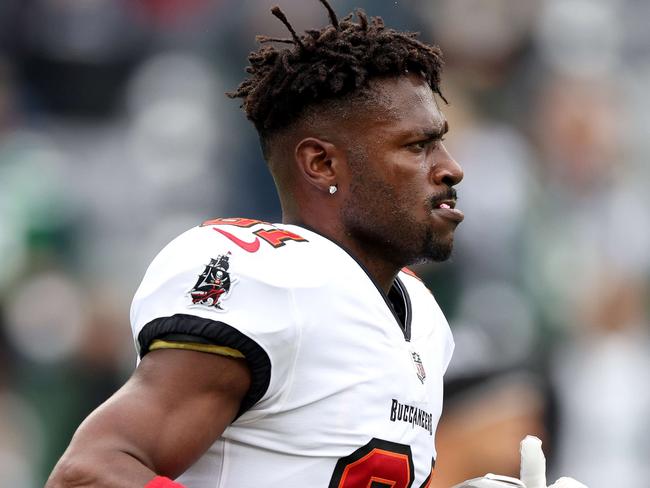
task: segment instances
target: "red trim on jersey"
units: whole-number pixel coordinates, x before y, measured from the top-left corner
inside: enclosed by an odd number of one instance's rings
[[[406,267],[403,267],[401,271],[408,275],[409,275],[421,281],[423,280],[415,273],[415,272],[410,269]]]
[[[177,483],[170,479],[166,477],[160,476],[156,476],[146,484],[144,488],[185,488],[183,484]]]
[[[258,224],[267,224],[269,223],[258,220],[246,218],[220,218],[204,221],[201,225],[201,227],[219,225],[229,225],[238,227],[243,228],[249,228],[254,226]]]
[[[308,242],[307,240],[299,235],[287,230],[279,229],[274,227],[271,229],[262,229],[252,232],[257,236],[269,243],[269,244],[275,248],[283,247],[287,241],[304,242]]]

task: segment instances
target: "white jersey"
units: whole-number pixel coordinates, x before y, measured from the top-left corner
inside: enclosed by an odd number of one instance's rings
[[[260,486],[365,488],[369,486],[428,487],[435,456],[434,436],[442,405],[442,377],[452,354],[453,342],[449,327],[431,293],[414,275],[401,271],[388,297],[380,290],[361,265],[339,245],[310,230],[293,225],[271,224],[247,219],[218,219],[186,232],[170,243],[152,262],[134,298],[131,313],[133,333],[141,357],[157,339],[215,344],[244,355],[250,366],[254,381],[238,416],[200,460],[177,479],[189,488],[256,488]]]

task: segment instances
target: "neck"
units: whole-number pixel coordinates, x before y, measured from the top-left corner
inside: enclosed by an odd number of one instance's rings
[[[309,219],[292,212],[283,212],[283,223],[302,226],[312,230],[331,240],[347,251],[353,257],[362,264],[372,279],[383,292],[388,294],[401,267],[385,259],[370,247],[364,245],[344,231],[338,222],[332,219],[321,218],[317,219]]]
[[[393,263],[388,261],[372,249],[353,239],[348,236],[343,236],[348,238],[337,242],[348,250],[348,252],[358,260],[366,269],[368,273],[380,289],[386,294],[388,294],[401,267]]]

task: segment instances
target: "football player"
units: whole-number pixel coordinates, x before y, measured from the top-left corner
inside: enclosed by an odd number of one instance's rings
[[[263,152],[277,187],[283,211],[282,223],[272,224],[252,219],[224,218],[207,221],[176,238],[152,261],[135,296],[130,316],[140,361],[128,383],[84,421],[49,479],[47,487],[160,488],[256,487],[260,486],[361,488],[391,486],[398,488],[429,486],[435,458],[434,436],[442,402],[442,377],[452,354],[453,342],[447,322],[429,290],[404,266],[425,261],[447,260],[452,250],[454,232],[464,215],[456,207],[456,187],[464,173],[442,144],[449,125],[439,107],[442,59],[439,48],[418,41],[416,34],[395,31],[360,11],[340,20],[326,0],[320,0],[328,12],[330,25],[298,34],[278,6],[271,11],[291,33],[287,39],[260,38],[263,47],[250,55],[249,77],[230,96],[243,99],[243,108],[259,132]]]

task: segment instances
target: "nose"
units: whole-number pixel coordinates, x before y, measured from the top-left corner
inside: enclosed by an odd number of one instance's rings
[[[432,171],[432,180],[437,185],[441,185],[454,186],[462,181],[464,173],[459,163],[458,164],[441,143],[438,150],[434,152],[434,157]]]

